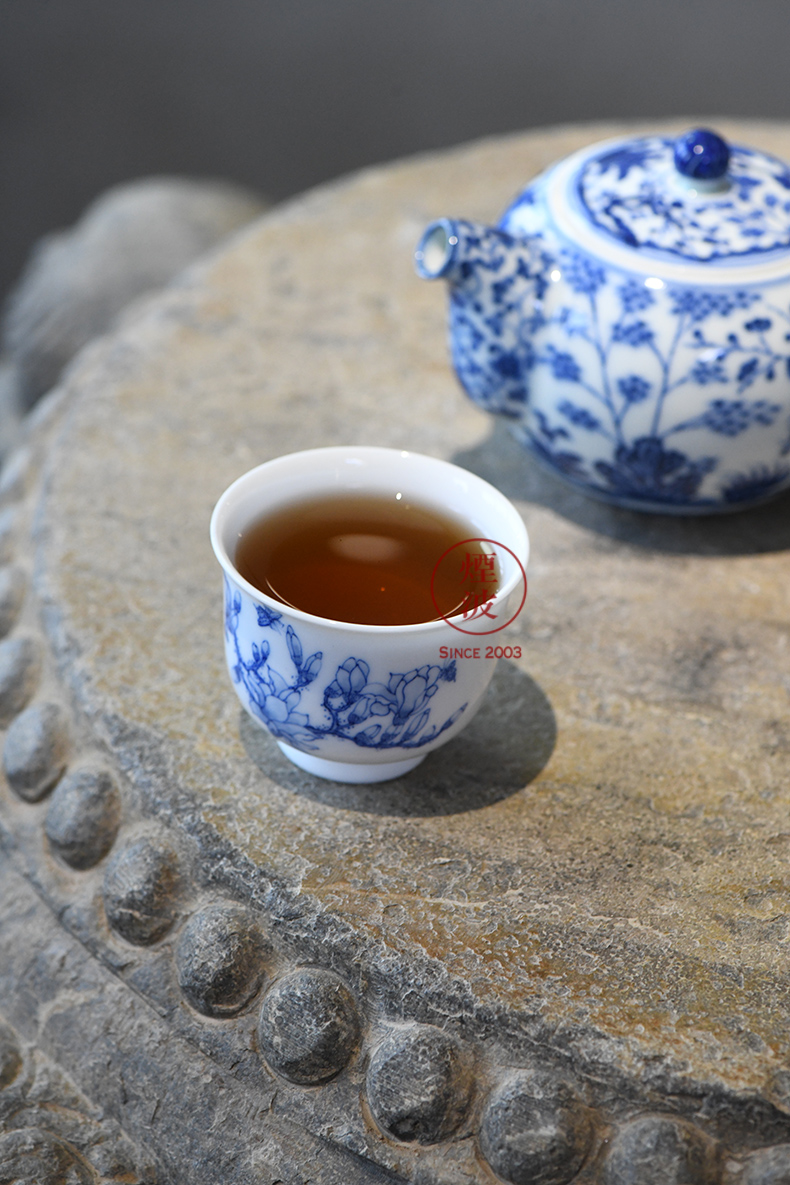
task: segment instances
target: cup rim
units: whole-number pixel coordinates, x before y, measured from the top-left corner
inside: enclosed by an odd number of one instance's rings
[[[304,624],[346,630],[371,636],[409,636],[441,630],[454,622],[464,621],[463,614],[421,622],[397,625],[373,625],[318,616],[282,603],[251,584],[239,573],[229,555],[222,538],[224,520],[234,499],[264,471],[271,471],[297,459],[340,460],[354,454],[364,459],[375,460],[376,456],[411,458],[457,472],[502,503],[503,511],[514,518],[512,525],[520,537],[513,547],[503,544],[516,556],[524,572],[528,564],[530,547],[527,529],[514,505],[499,489],[470,471],[450,462],[411,450],[377,446],[362,446],[346,445],[300,450],[273,458],[247,471],[234,480],[219,497],[212,512],[210,523],[210,540],[215,555],[226,576],[251,598]],[[491,604],[495,605],[506,601],[521,578],[517,569],[498,590]]]

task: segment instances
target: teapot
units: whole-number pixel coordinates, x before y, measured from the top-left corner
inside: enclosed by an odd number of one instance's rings
[[[790,485],[790,167],[765,152],[732,145],[708,129],[695,129],[675,139],[654,135],[596,143],[550,167],[517,196],[495,227],[444,217],[428,225],[415,252],[416,269],[421,277],[448,281],[450,351],[458,379],[476,404],[510,420],[515,435],[541,461],[582,491],[626,508],[663,513],[693,514],[732,510],[763,501]]]

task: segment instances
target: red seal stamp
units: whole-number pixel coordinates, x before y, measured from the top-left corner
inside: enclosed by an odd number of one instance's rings
[[[462,633],[480,636],[499,632],[512,623],[524,607],[527,594],[527,580],[524,566],[512,549],[497,541],[478,537],[463,540],[453,545],[442,554],[434,568],[431,581],[431,596],[438,615],[452,627]],[[445,565],[453,565],[463,588],[463,597],[459,605],[449,614],[442,613],[435,594],[435,582],[440,569],[445,570]],[[510,583],[515,565],[518,577],[509,595],[497,606],[496,598],[504,583]],[[501,610],[520,585],[521,593],[517,608],[505,618]],[[506,572],[511,574],[503,579]]]

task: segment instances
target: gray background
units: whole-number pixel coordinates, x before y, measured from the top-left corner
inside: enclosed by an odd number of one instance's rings
[[[72,222],[95,195],[112,183],[154,173],[220,176],[244,182],[278,199],[359,166],[496,132],[566,121],[692,113],[790,117],[790,0],[0,0],[0,144],[2,155],[0,202],[0,294],[9,287],[37,235]]]

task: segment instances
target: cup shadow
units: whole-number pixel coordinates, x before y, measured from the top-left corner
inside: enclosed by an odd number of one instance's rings
[[[542,466],[511,434],[503,421],[497,421],[487,439],[472,448],[459,451],[451,458],[453,462],[488,481],[511,499],[542,505],[586,529],[641,548],[667,553],[717,556],[762,554],[790,549],[790,490],[759,507],[730,513],[701,516],[658,515],[620,509],[577,491]]]
[[[243,712],[240,727],[241,740],[250,759],[266,775],[287,791],[330,807],[379,815],[417,818],[458,814],[487,807],[520,791],[540,773],[553,753],[557,737],[556,719],[550,701],[536,682],[512,663],[500,659],[480,710],[465,730],[447,744],[428,755],[418,768],[402,778],[363,787],[331,782],[311,776],[289,764],[270,735]]]

